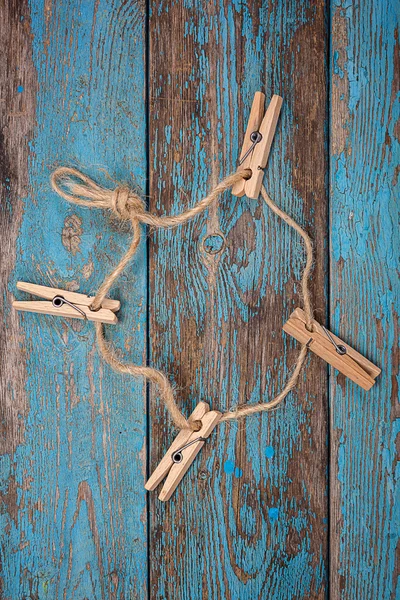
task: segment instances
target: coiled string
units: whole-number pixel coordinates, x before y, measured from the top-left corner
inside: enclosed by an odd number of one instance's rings
[[[120,219],[130,222],[133,236],[130,246],[112,272],[107,276],[97,292],[92,305],[92,310],[98,310],[110,289],[129,263],[136,252],[141,238],[141,223],[157,228],[171,228],[185,224],[196,216],[202,213],[227,190],[232,188],[241,178],[251,178],[251,171],[247,169],[234,173],[225,178],[205,197],[194,206],[178,215],[160,217],[147,212],[142,198],[127,186],[117,186],[113,191],[103,187],[75,168],[59,167],[51,174],[51,185],[58,194],[70,203],[89,208],[109,209]],[[198,431],[202,425],[199,421],[188,421],[178,407],[172,386],[164,373],[151,367],[137,365],[121,361],[117,356],[114,349],[105,339],[104,328],[101,323],[95,323],[97,341],[101,354],[106,362],[116,371],[137,377],[142,376],[157,386],[160,396],[177,428]],[[262,185],[261,194],[268,207],[298,233],[303,240],[306,252],[306,262],[301,279],[301,287],[304,310],[308,329],[312,330],[313,313],[310,296],[309,283],[313,262],[313,249],[311,239],[296,221],[274,203],[267,193],[266,189]],[[307,354],[307,345],[302,345],[291,375],[281,392],[269,402],[250,404],[223,414],[221,421],[236,420],[257,413],[270,410],[277,406],[296,385]]]

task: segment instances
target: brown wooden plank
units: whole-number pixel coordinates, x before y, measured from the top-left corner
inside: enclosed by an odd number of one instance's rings
[[[316,250],[313,291],[317,320],[325,322],[325,273],[327,199],[326,190],[326,67],[327,38],[324,2],[287,1],[279,3],[250,2],[237,6],[228,2],[185,4],[152,2],[150,22],[150,209],[159,214],[177,213],[205,195],[212,185],[235,168],[254,92],[259,89],[266,92],[268,100],[275,92],[285,99],[267,170],[266,185],[273,198],[311,232]],[[299,389],[274,413],[217,428],[170,501],[162,506],[154,492],[150,497],[151,521],[150,544],[150,593],[152,598],[282,598],[325,597],[326,586],[327,532],[327,373],[324,362],[311,359]],[[155,232],[150,239],[150,332],[151,362],[169,374],[187,416],[200,399],[220,411],[247,401],[265,401],[281,389],[297,356],[298,345],[280,332],[283,324],[298,303],[298,280],[305,257],[299,238],[259,202],[226,195],[220,208],[214,207],[187,226],[169,232]],[[173,438],[170,422],[154,392],[151,396],[151,467],[157,465]]]
[[[0,309],[3,321],[0,330],[0,372],[0,421],[1,425],[0,454],[12,454],[18,444],[23,440],[24,424],[23,418],[27,411],[25,385],[26,381],[23,338],[18,325],[18,315],[11,310],[12,292],[7,286],[15,264],[17,249],[16,243],[23,212],[23,199],[28,195],[28,168],[29,142],[32,137],[35,124],[35,107],[37,80],[31,54],[31,39],[30,20],[25,15],[29,14],[27,1],[12,0],[0,4],[0,42],[4,51],[0,64],[0,96],[1,100],[0,121],[0,150],[1,188],[0,235],[2,242],[0,257],[0,277],[2,288],[0,296]],[[10,502],[15,491],[10,485]]]

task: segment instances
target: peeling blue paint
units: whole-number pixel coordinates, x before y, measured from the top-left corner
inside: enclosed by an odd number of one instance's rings
[[[229,460],[224,463],[224,472],[229,475],[234,473],[235,467],[235,465],[233,461]]]
[[[272,524],[278,520],[279,512],[278,508],[273,507],[273,508],[268,509],[268,512],[269,518]]]
[[[339,67],[338,60],[339,62],[339,56],[340,56],[338,51],[335,51],[333,55],[333,69],[334,73],[340,77],[342,80],[344,76],[344,74],[343,70]]]
[[[333,39],[333,83],[341,85],[339,113],[341,120],[334,125],[343,127],[344,137],[336,154],[331,155],[331,186],[332,190],[330,214],[332,259],[331,268],[331,318],[333,330],[383,369],[374,387],[367,394],[332,371],[333,396],[331,401],[334,438],[339,440],[336,448],[337,464],[333,473],[339,484],[340,496],[333,499],[335,514],[340,513],[339,528],[331,539],[342,579],[342,598],[364,597],[388,600],[397,596],[399,591],[395,576],[396,552],[400,530],[398,509],[400,493],[395,437],[398,431],[398,424],[391,415],[398,389],[392,370],[398,342],[393,334],[400,305],[397,268],[399,247],[398,208],[399,187],[397,179],[399,141],[394,128],[400,117],[400,106],[394,71],[398,28],[398,2],[367,0],[362,6],[352,2],[336,0],[331,13],[332,23],[345,21],[344,33],[347,46]],[[335,70],[336,42],[345,54],[343,73]]]
[[[265,450],[265,456],[270,459],[271,458],[274,456],[275,452],[273,447],[271,446],[267,446]]]
[[[121,571],[115,596],[129,598],[146,593],[147,527],[142,454],[146,432],[145,391],[142,382],[114,374],[99,358],[92,325],[28,313],[20,315],[21,342],[26,350],[26,391],[29,410],[25,422],[24,443],[18,446],[12,458],[1,457],[0,486],[14,486],[17,518],[4,509],[0,518],[2,530],[9,532],[2,539],[2,594],[5,598],[110,597],[110,572]],[[9,285],[14,294],[17,279],[93,293],[129,244],[129,235],[112,227],[106,214],[70,206],[51,191],[48,177],[55,164],[78,165],[86,172],[108,186],[102,167],[117,180],[126,180],[130,173],[139,187],[146,185],[145,105],[137,98],[144,98],[144,16],[139,5],[133,5],[129,13],[114,22],[112,5],[105,0],[95,3],[61,1],[48,10],[45,0],[31,3],[32,54],[37,83],[35,138],[30,141],[29,184],[17,246],[15,272]],[[123,302],[118,327],[106,334],[136,362],[142,362],[145,345],[146,296],[145,243],[133,264],[111,293]],[[74,256],[62,242],[62,230],[71,214],[81,223],[80,250]]]

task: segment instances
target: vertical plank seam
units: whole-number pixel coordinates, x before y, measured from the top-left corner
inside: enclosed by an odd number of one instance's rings
[[[145,33],[145,93],[145,157],[146,163],[145,170],[146,174],[145,189],[145,195],[147,199],[147,205],[149,204],[150,192],[150,133],[149,125],[150,119],[150,12],[150,0],[144,0],[145,6],[145,25],[144,29]],[[146,343],[146,364],[150,365],[150,238],[146,235],[146,333],[145,337]],[[146,515],[147,519],[146,524],[147,550],[146,555],[147,559],[146,563],[147,571],[147,600],[151,600],[150,586],[151,584],[150,557],[151,537],[150,514],[150,496],[146,490]],[[145,457],[146,463],[145,468],[147,481],[150,475],[150,384],[146,380],[146,425],[145,429],[146,441],[145,445],[146,449]]]
[[[331,122],[332,118],[331,109],[332,58],[332,30],[331,7],[331,0],[327,0],[326,4],[327,34],[327,47],[326,51],[327,59],[327,67],[326,71],[327,81],[327,94],[326,98],[327,108],[327,149],[328,153],[327,168],[327,209],[326,213],[327,223],[328,247],[326,262],[326,273],[327,321],[329,330],[331,327],[331,259],[330,255],[331,241],[330,219],[331,201]],[[332,579],[331,574],[331,476],[332,470],[331,466],[332,460],[331,429],[333,422],[331,411],[331,370],[327,368],[327,405],[328,410],[327,439],[328,448],[327,457],[327,535],[327,599],[331,600],[331,583]]]

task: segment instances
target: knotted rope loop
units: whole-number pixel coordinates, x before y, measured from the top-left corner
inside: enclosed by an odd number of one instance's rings
[[[131,221],[145,212],[145,204],[138,194],[125,185],[118,186],[113,190],[102,187],[89,177],[78,170],[74,168],[64,167],[59,167],[51,174],[51,184],[54,190],[62,197],[71,203],[89,208],[111,209],[118,218]]]
[[[51,183],[53,190],[66,200],[74,204],[90,208],[111,209],[119,218],[131,221],[135,218],[141,223],[158,228],[170,228],[184,224],[203,212],[227,190],[231,188],[239,179],[251,177],[251,169],[245,169],[228,176],[219,183],[215,187],[207,196],[199,201],[191,208],[175,216],[157,216],[145,211],[145,204],[138,194],[125,185],[118,186],[113,190],[102,187],[90,178],[74,168],[60,167],[55,170],[51,176]]]
[[[251,170],[247,169],[233,173],[216,185],[206,197],[200,200],[191,208],[175,216],[159,216],[151,214],[145,210],[145,203],[135,192],[125,185],[118,186],[113,190],[104,188],[75,168],[62,167],[55,170],[51,177],[52,187],[62,198],[74,204],[90,208],[110,209],[121,219],[130,221],[133,235],[130,246],[115,268],[105,279],[93,300],[91,309],[98,310],[112,285],[121,274],[135,254],[141,238],[140,223],[159,228],[168,228],[182,225],[202,213],[226,191],[243,178],[251,178]],[[104,360],[116,371],[134,376],[141,376],[155,384],[175,425],[180,429],[200,430],[201,422],[187,420],[177,406],[173,388],[165,374],[151,367],[135,365],[121,361],[114,350],[105,339],[103,324],[95,323],[97,341]],[[261,195],[270,209],[298,233],[302,237],[305,247],[307,259],[301,279],[301,286],[304,308],[308,327],[312,326],[313,314],[309,287],[309,283],[313,262],[313,251],[311,239],[295,220],[277,206],[262,186]],[[273,399],[268,402],[246,405],[223,415],[221,421],[236,420],[257,413],[270,410],[277,406],[296,385],[307,355],[308,347],[305,343],[301,348],[293,370],[283,390]]]

